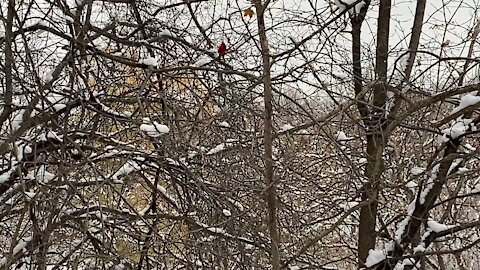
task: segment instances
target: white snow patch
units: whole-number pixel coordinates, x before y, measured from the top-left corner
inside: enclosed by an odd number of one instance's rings
[[[71,17],[67,15],[66,17],[65,15],[65,18],[66,22],[70,23],[74,23],[74,19]]]
[[[466,148],[465,152],[468,153],[475,151],[476,151],[476,148],[472,146],[473,145],[467,143],[467,144],[464,145],[465,150]]]
[[[354,4],[358,0],[334,0],[335,5],[339,8],[340,12],[344,11],[349,6]],[[360,13],[361,9],[365,4],[365,3],[366,2],[362,1],[358,3],[353,7],[353,6],[349,8],[349,12],[351,15],[358,14]]]
[[[294,128],[295,127],[290,124],[286,124],[282,126],[281,131],[284,132],[282,131],[287,131]]]
[[[230,210],[226,209],[223,209],[222,211],[223,215],[227,216],[225,217],[230,217],[232,215]]]
[[[410,172],[411,172],[412,175],[416,176],[422,174],[426,169],[423,167],[418,167],[416,166],[412,168]]]
[[[67,107],[65,104],[55,104],[54,106],[53,104],[53,108],[55,111],[59,111]]]
[[[225,121],[222,122],[218,124],[220,127],[229,128],[231,127],[229,123]]]
[[[353,137],[347,137],[345,133],[342,131],[337,131],[336,134],[335,138],[339,141],[347,141],[353,139]]]
[[[359,204],[359,202],[351,201],[353,202],[342,203],[338,205],[343,208],[346,211],[351,210],[349,209],[353,208]]]
[[[58,135],[56,132],[50,131],[49,131],[46,136],[46,137],[50,139],[54,139],[60,141],[64,140],[63,139],[63,136],[62,135]]]
[[[245,244],[245,249],[248,250],[254,249],[254,246],[250,244]]]
[[[163,195],[165,197],[177,208],[179,208],[177,203],[175,199],[175,198],[172,197],[163,186],[158,185],[157,187],[158,189]]]
[[[450,128],[445,129],[441,131],[443,134],[440,139],[443,142],[448,142],[449,138],[451,139],[455,139],[461,136],[466,132],[467,132],[470,126],[470,124],[474,121],[471,119],[457,119],[451,126]]]
[[[95,234],[101,231],[102,231],[102,229],[97,227],[92,227],[88,229],[89,232],[93,234]]]
[[[77,10],[76,9],[76,8],[82,5],[84,0],[69,0],[68,2],[67,0],[67,5],[71,7],[71,9]]]
[[[413,250],[414,253],[424,253],[426,250],[425,246],[423,242],[422,242],[416,246]]]
[[[211,48],[206,51],[209,52],[213,54],[218,54],[218,48],[214,47],[215,48]],[[220,42],[215,42],[218,43]]]
[[[17,198],[14,197],[9,198],[6,202],[5,200],[5,204],[9,205],[13,205],[15,203],[15,199]]]
[[[123,270],[128,268],[122,263],[119,264],[115,266],[115,270]]]
[[[227,198],[227,200],[231,203],[241,212],[245,211],[244,210],[244,206],[241,203],[230,198]]]
[[[166,162],[167,161],[169,165],[178,166],[180,166],[180,163],[177,161],[171,158],[166,158]]]
[[[169,30],[168,29],[164,29],[157,34],[160,36],[165,36],[176,37],[176,35]]]
[[[12,166],[12,168],[0,175],[0,184],[2,184],[10,179],[11,174],[16,170],[16,167],[14,166]]]
[[[217,236],[210,235],[210,236],[200,238],[199,241],[202,242],[211,242],[215,240],[216,238],[217,240]]]
[[[411,216],[406,216],[397,226],[397,228],[395,232],[395,240],[398,242],[400,242],[405,231],[406,225],[408,225],[409,222],[411,218]]]
[[[213,233],[221,234],[225,234],[225,230],[221,228],[215,227],[207,227],[209,228],[205,228],[209,231]]]
[[[49,25],[47,21],[43,20],[39,20],[36,24],[36,25],[48,27]]]
[[[476,103],[480,102],[480,96],[477,96],[477,91],[474,92],[470,93],[469,93],[461,98],[460,104],[450,113],[453,114],[469,106],[475,105]]]
[[[140,64],[144,64],[150,66],[156,66],[158,65],[158,61],[154,58],[152,57],[148,57],[150,58],[141,59],[137,62]]]
[[[436,181],[437,175],[440,165],[439,163],[432,168],[432,174],[430,178],[428,179],[424,189],[421,193],[420,195],[419,202],[420,204],[424,204],[425,202],[425,198],[430,191],[433,186],[435,181]]]
[[[343,80],[348,78],[349,76],[348,74],[344,73],[337,72],[334,72],[331,74],[335,77]]]
[[[163,134],[169,133],[170,129],[166,125],[160,124],[154,120],[153,124],[148,118],[144,118],[143,120],[143,124],[140,125],[140,130],[141,130],[151,137],[158,137],[162,135]]]
[[[198,152],[196,151],[188,151],[187,156],[188,159],[191,159],[198,155]]]
[[[449,175],[452,171],[453,170],[454,170],[462,161],[461,157],[460,159],[455,159],[450,166],[450,167],[447,173]]]
[[[26,111],[25,109],[19,109],[19,110],[13,113],[14,117],[11,121],[12,132],[16,131],[21,125],[23,121],[24,113],[25,115]]]
[[[371,249],[370,251],[369,249],[369,254],[366,260],[365,266],[368,267],[370,267],[377,264],[382,261],[386,259],[386,255],[384,251],[385,250],[380,250],[374,249],[376,250]]]
[[[437,222],[432,219],[430,219],[427,221],[427,225],[432,231],[437,233],[448,230],[449,229],[448,226]]]
[[[130,174],[132,172],[141,170],[142,168],[140,165],[133,161],[127,161],[112,175],[109,177],[112,179],[113,183],[118,183],[120,184],[124,182],[121,180],[119,180],[119,177]]]
[[[414,265],[415,261],[413,258],[406,258],[406,259],[398,261],[398,262],[395,266],[394,270],[404,270],[405,268],[405,266],[409,266]],[[420,269],[419,266],[420,261],[418,261],[413,269]]]
[[[229,147],[233,146],[233,142],[236,140],[229,139],[228,138],[226,143],[224,143],[218,144],[218,145],[211,149],[206,153],[206,155],[210,155],[215,154],[222,151],[227,147]]]
[[[416,200],[413,200],[409,205],[407,209],[407,215],[397,226],[397,228],[395,232],[395,239],[397,242],[401,242],[402,237],[405,231],[406,226],[409,224],[411,217],[415,209],[415,204]]]
[[[207,155],[211,155],[219,152],[225,149],[225,144],[221,143],[223,144],[220,144],[214,147],[214,148],[207,152]]]
[[[50,94],[45,98],[50,102],[50,103],[55,104],[59,102],[63,99],[64,99],[64,96],[58,94],[52,93]]]
[[[29,200],[34,198],[36,194],[35,192],[29,191],[25,191],[24,193],[27,197]]]
[[[53,73],[49,71],[50,72],[47,72],[45,73],[43,78],[45,83],[50,83],[53,79]]]
[[[413,193],[415,193],[416,189],[418,185],[414,181],[410,181],[406,183],[406,187]]]
[[[25,146],[24,148],[24,152],[25,154],[29,154],[32,153],[33,149],[29,146]]]
[[[193,66],[198,67],[200,67],[205,65],[211,62],[212,60],[212,58],[207,55],[203,55],[205,56],[201,56],[193,65]]]
[[[58,135],[56,132],[52,131],[48,131],[45,135],[45,133],[43,133],[38,136],[38,140],[41,141],[49,141],[47,140],[52,139],[57,141],[61,141],[63,140],[63,136],[62,135]]]
[[[25,237],[21,239],[20,239],[17,244],[14,248],[13,250],[13,254],[15,254],[24,249],[27,245],[32,239],[32,237]]]
[[[25,237],[21,239],[20,239],[16,245],[13,250],[13,254],[11,255],[14,255],[21,251],[25,249],[27,245],[32,239],[32,237]],[[7,261],[7,259],[6,258],[2,258],[1,260],[0,258],[0,267],[2,267]]]
[[[384,249],[386,252],[387,253],[393,251],[394,251],[395,247],[395,243],[393,242],[389,242],[384,244]]]

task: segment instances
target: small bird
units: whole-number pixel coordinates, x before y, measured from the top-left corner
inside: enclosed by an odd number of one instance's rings
[[[218,52],[219,56],[224,56],[227,52],[227,48],[226,44],[222,41],[218,47]]]

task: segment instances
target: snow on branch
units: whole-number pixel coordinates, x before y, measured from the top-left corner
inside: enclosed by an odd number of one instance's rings
[[[334,0],[335,5],[339,8],[340,12],[344,11],[344,10],[348,9],[348,12],[352,15],[360,14],[362,8],[366,5],[365,1],[353,0]]]
[[[462,110],[467,107],[472,106],[480,102],[480,96],[477,95],[477,91],[476,91],[469,93],[462,97],[458,106],[452,110],[451,114],[454,114]]]
[[[31,237],[25,237],[20,239],[13,249],[12,254],[14,257],[17,253],[21,252],[25,252],[27,250],[25,250],[27,246],[33,238]],[[0,258],[0,267],[4,266],[7,262],[7,257],[2,257],[4,258]]]
[[[133,172],[142,170],[142,166],[136,162],[131,160],[129,160],[124,163],[121,167],[117,169],[117,171],[107,178],[111,178],[113,182],[114,183],[118,184],[122,184],[124,182],[118,178],[125,176]]]
[[[143,118],[143,124],[140,125],[140,130],[141,130],[151,137],[159,137],[162,135],[170,132],[170,129],[165,125],[157,123],[159,122],[153,121],[153,122],[148,118]]]

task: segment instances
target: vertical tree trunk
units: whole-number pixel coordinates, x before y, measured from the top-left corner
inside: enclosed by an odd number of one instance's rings
[[[15,0],[8,0],[8,7],[7,16],[5,24],[5,47],[4,51],[5,57],[5,91],[3,94],[4,107],[2,112],[0,116],[0,125],[4,123],[8,118],[11,112],[12,108],[11,106],[12,102],[13,90],[13,86],[12,67],[14,59],[13,58],[12,46],[13,38],[13,21],[15,5]]]
[[[264,10],[265,6],[261,4],[261,0],[257,0],[255,3],[257,14],[257,22],[262,53],[263,75],[264,97],[265,114],[264,115],[264,145],[265,151],[264,155],[266,188],[266,197],[268,213],[268,223],[271,242],[272,269],[276,270],[280,268],[279,241],[279,237],[276,210],[277,212],[276,186],[274,181],[273,172],[272,147],[273,140],[272,135],[272,91],[270,67],[270,60],[268,40],[266,34],[264,18]]]
[[[389,28],[391,0],[380,0],[377,35],[376,58],[375,69],[376,81],[373,87],[373,95],[372,108],[368,110],[359,106],[366,128],[367,150],[367,162],[365,173],[367,180],[362,189],[362,201],[371,200],[371,204],[361,208],[359,225],[358,248],[359,264],[362,266],[366,261],[369,250],[375,247],[378,200],[378,196],[380,185],[381,175],[384,169],[383,153],[384,147],[388,139],[384,131],[386,123],[386,118],[385,105],[387,101],[387,77],[389,37]],[[356,62],[360,62],[360,33],[361,23],[354,24],[354,19],[352,19],[353,32],[352,33],[356,40],[353,46],[354,66]]]

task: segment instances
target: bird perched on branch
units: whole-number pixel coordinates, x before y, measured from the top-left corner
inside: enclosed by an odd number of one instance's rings
[[[226,45],[223,41],[219,44],[218,48],[218,52],[219,56],[223,56],[227,53],[227,49],[228,50]]]

